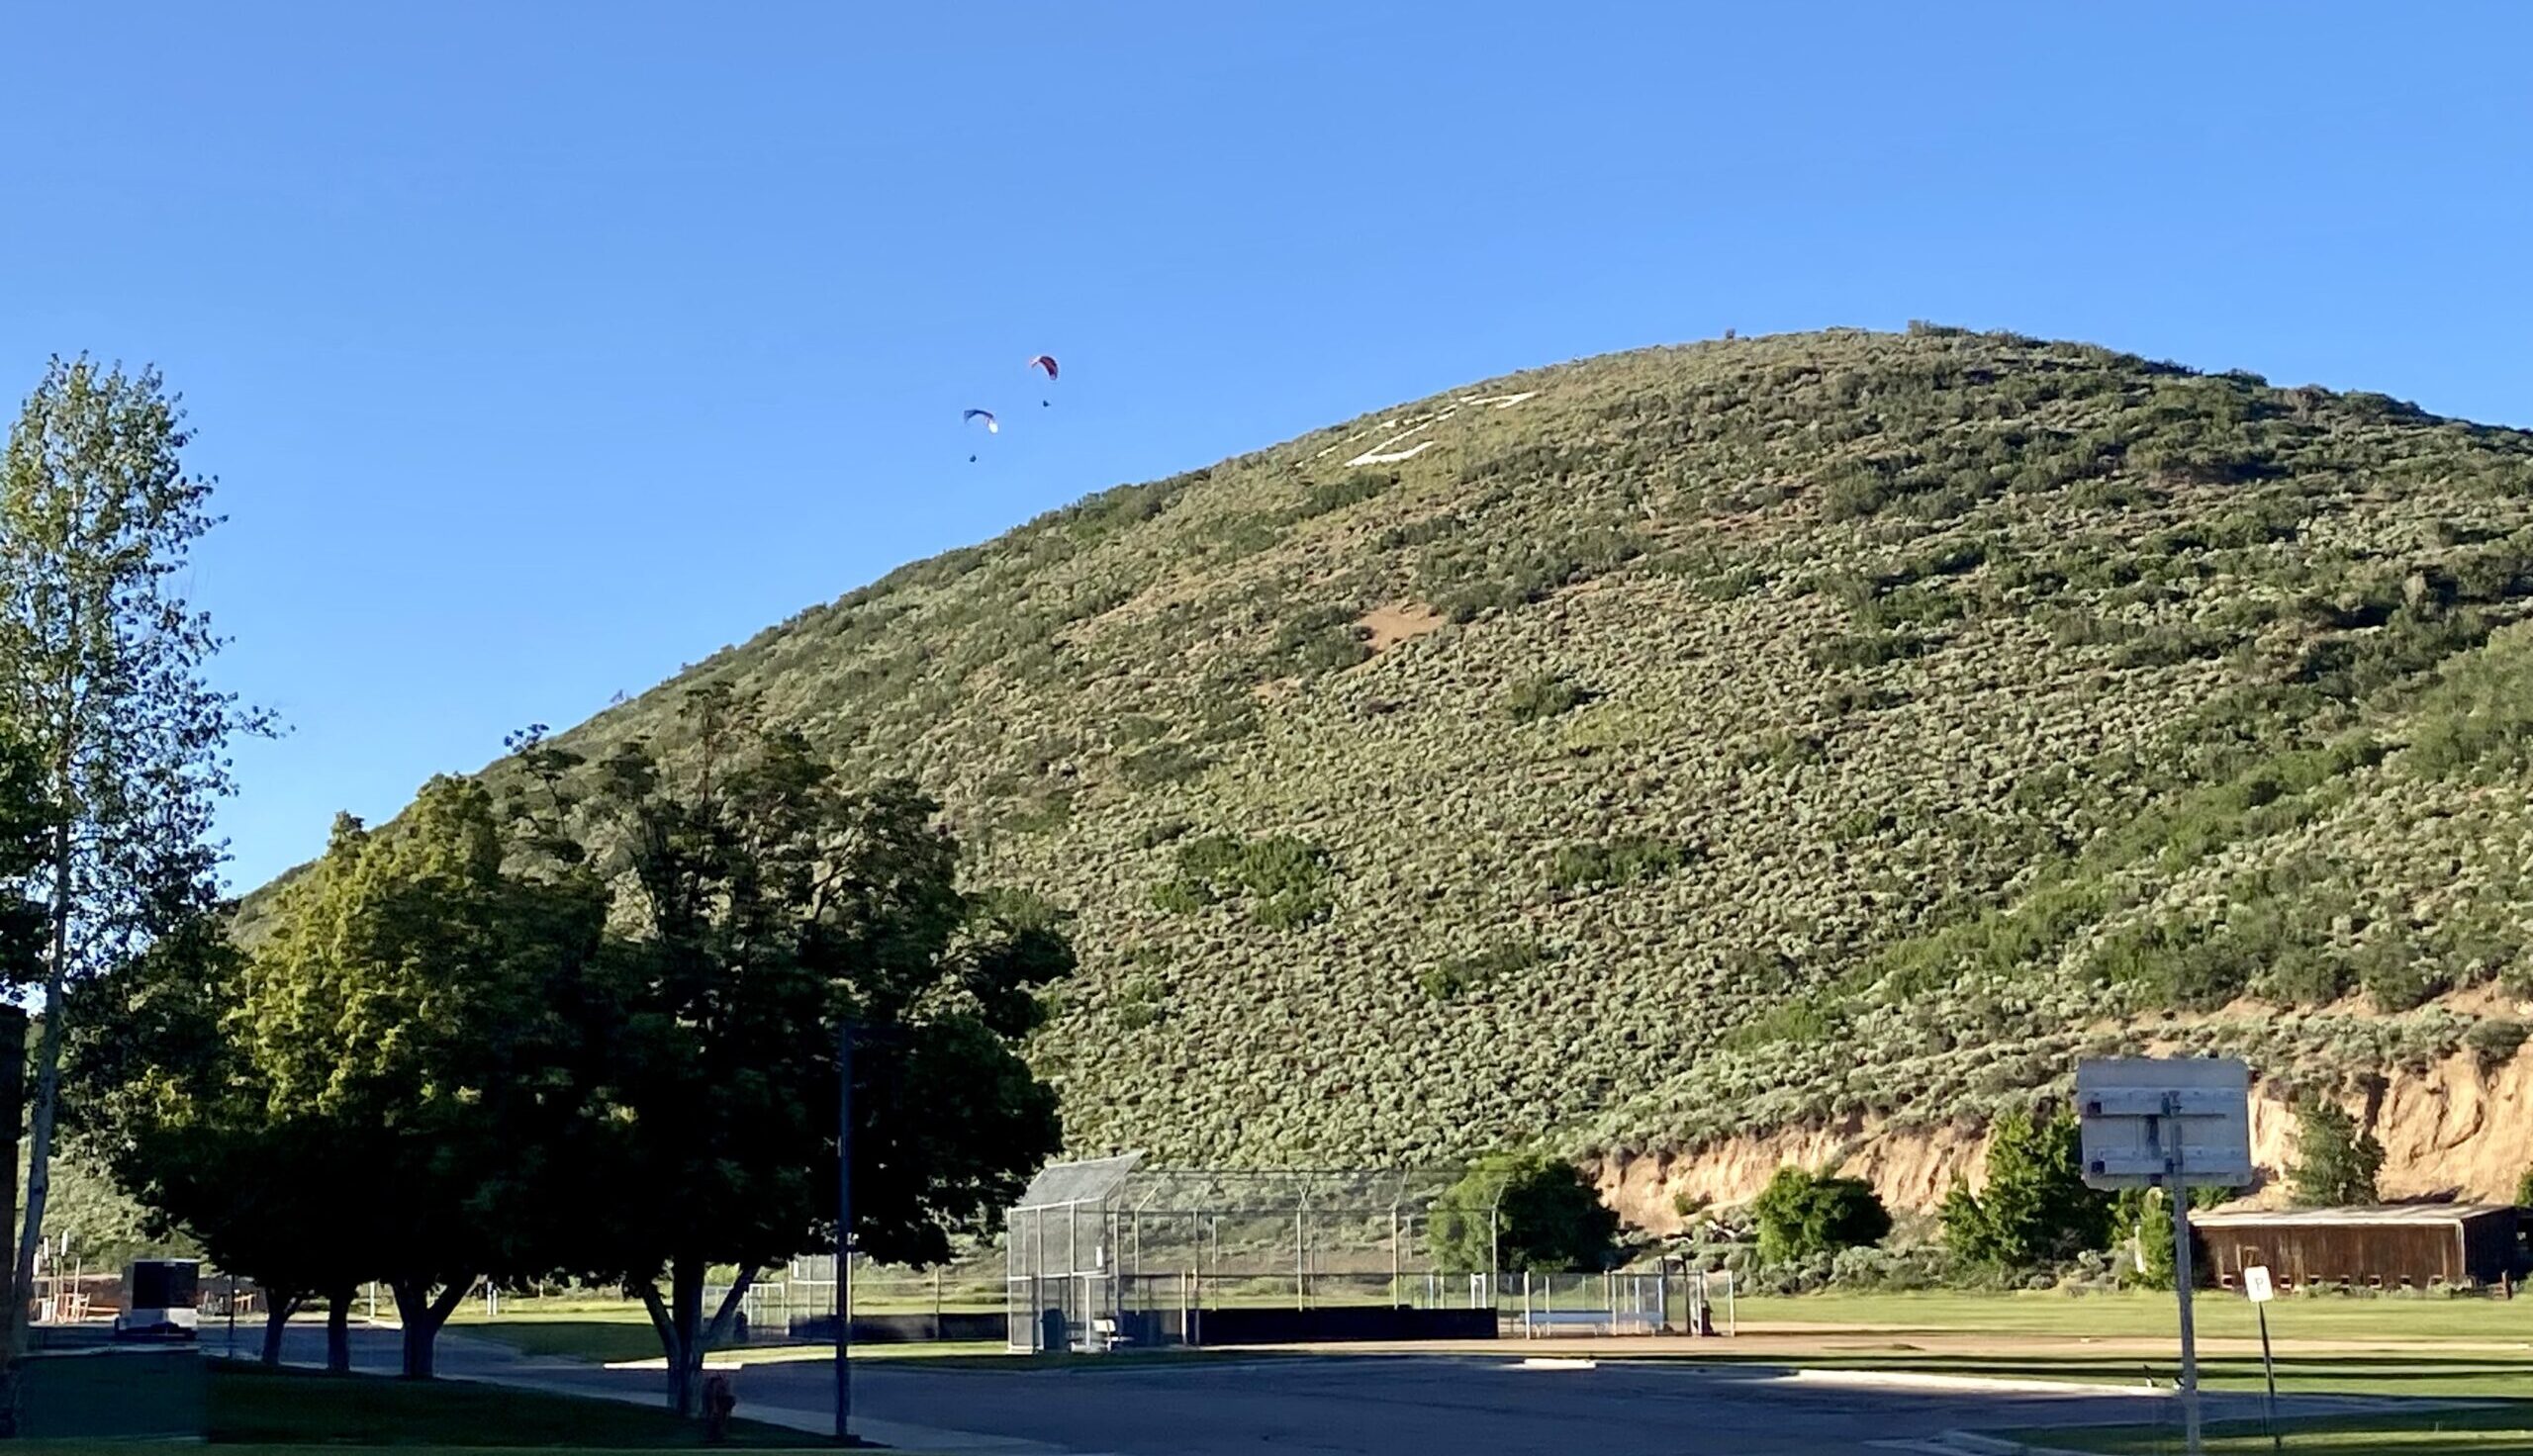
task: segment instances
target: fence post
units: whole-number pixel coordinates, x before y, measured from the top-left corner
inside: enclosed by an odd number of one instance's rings
[[[1394,1203],[1391,1210],[1390,1255],[1390,1303],[1394,1306],[1403,1304],[1401,1289],[1401,1228],[1399,1211]]]
[[[943,1340],[942,1302],[942,1272],[937,1264],[932,1271],[932,1339],[936,1342]]]
[[[1536,1327],[1533,1320],[1532,1297],[1532,1272],[1526,1268],[1523,1272],[1523,1321],[1525,1338],[1535,1337]]]

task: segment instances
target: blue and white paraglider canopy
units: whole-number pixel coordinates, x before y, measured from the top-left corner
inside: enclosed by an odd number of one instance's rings
[[[963,412],[963,422],[969,421],[982,420],[989,433],[998,433],[998,420],[990,411],[981,409],[969,409]]]

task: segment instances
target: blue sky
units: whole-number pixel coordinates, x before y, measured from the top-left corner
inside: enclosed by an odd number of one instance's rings
[[[1917,318],[2096,340],[2200,365],[2391,393],[2449,413],[2533,425],[2533,92],[2521,83],[2533,13],[2520,7],[1293,4],[508,5],[42,5],[11,12],[0,132],[11,139],[0,252],[0,389],[20,394],[54,350],[158,364],[184,393],[230,521],[202,551],[191,589],[235,639],[220,680],[282,712],[293,732],[238,754],[244,789],[224,815],[241,887],[317,851],[335,808],[384,817],[434,770],[477,768],[522,722],[566,723],[905,560],[979,538],[1095,489],[1181,470],[1397,401],[1510,370],[1647,342]],[[1012,424],[972,467],[961,409],[998,409]],[[1047,410],[1021,363],[1044,349],[1067,365]]]

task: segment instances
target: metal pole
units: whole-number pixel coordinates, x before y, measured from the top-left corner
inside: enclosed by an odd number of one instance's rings
[[[841,1021],[838,1034],[839,1115],[836,1143],[838,1152],[838,1206],[835,1240],[836,1315],[834,1365],[834,1435],[839,1442],[850,1441],[851,1409],[849,1260],[852,1210],[851,1181],[853,1103],[853,1028],[849,1017]]]
[[[1500,1307],[1499,1291],[1501,1267],[1500,1244],[1500,1211],[1501,1189],[1490,1206],[1490,1254],[1487,1284],[1489,1306],[1492,1308]]]
[[[2172,1209],[2175,1270],[2181,1355],[2180,1391],[2183,1402],[2186,1449],[2190,1456],[2201,1456],[2203,1446],[2192,1297],[2193,1275],[2192,1245],[2184,1165],[2183,1131],[2178,1094],[2165,1095],[2166,1116],[2160,1121],[2169,1132],[2167,1194]],[[2150,1130],[2150,1137],[2163,1130]]]
[[[936,1265],[932,1271],[932,1339],[938,1343],[942,1338],[942,1275],[940,1267]]]
[[[2277,1419],[2275,1375],[2266,1320],[2266,1302],[2255,1303],[2262,1344],[2265,1376],[2267,1388],[2266,1412],[2274,1453],[2283,1453],[2283,1442]]]
[[[228,1276],[227,1357],[235,1359],[235,1349],[236,1278],[232,1271]]]
[[[1307,1276],[1304,1262],[1305,1250],[1302,1211],[1296,1210],[1295,1223],[1296,1310],[1307,1309]]]
[[[1390,1262],[1390,1303],[1394,1306],[1403,1304],[1401,1289],[1401,1230],[1399,1211],[1395,1203],[1391,1206]]]

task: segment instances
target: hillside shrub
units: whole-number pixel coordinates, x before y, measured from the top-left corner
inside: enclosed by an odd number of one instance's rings
[[[1826,1170],[1812,1172],[1790,1164],[1781,1166],[1750,1207],[1757,1224],[1759,1256],[1764,1263],[1782,1263],[1876,1244],[1892,1230],[1891,1215],[1868,1182]]]
[[[1359,626],[1351,612],[1332,607],[1310,610],[1279,625],[1269,647],[1270,669],[1312,675],[1336,672],[1357,665],[1371,656],[1366,630]]]
[[[1137,1030],[1156,1024],[1166,1017],[1168,1010],[1167,994],[1158,981],[1148,976],[1131,977],[1121,984],[1116,998],[1115,1017],[1119,1025],[1126,1030]]]
[[[1395,473],[1379,473],[1359,471],[1336,480],[1316,484],[1306,493],[1300,514],[1305,517],[1318,516],[1376,498],[1397,485],[1399,478]]]
[[[1185,914],[1229,899],[1246,898],[1255,919],[1270,928],[1283,929],[1314,922],[1327,916],[1333,905],[1329,882],[1332,861],[1325,850],[1293,836],[1274,836],[1248,842],[1217,833],[1183,843],[1177,853],[1177,873],[1151,890],[1152,904],[1168,912]]]
[[[2491,1018],[2476,1023],[2465,1036],[2463,1044],[2474,1052],[2478,1065],[2486,1074],[2516,1058],[2527,1038],[2527,1030],[2522,1023],[2507,1019]]]
[[[1562,714],[1585,702],[1589,695],[1583,688],[1559,675],[1546,673],[1517,681],[1507,694],[1505,706],[1506,715],[1516,722],[1533,722]]]
[[[1562,845],[1551,860],[1549,878],[1553,888],[1577,889],[1627,885],[1659,878],[1689,864],[1695,852],[1684,842],[1651,835],[1628,835],[1601,842]]]
[[[1505,975],[1535,966],[1549,958],[1548,953],[1536,941],[1526,939],[1499,942],[1473,954],[1447,959],[1425,969],[1418,981],[1428,998],[1449,1004],[1464,999]]]
[[[1128,783],[1137,788],[1148,788],[1186,780],[1201,774],[1211,764],[1210,758],[1183,744],[1166,741],[1120,760],[1121,773]]]

